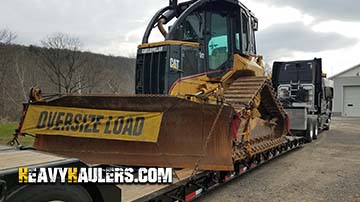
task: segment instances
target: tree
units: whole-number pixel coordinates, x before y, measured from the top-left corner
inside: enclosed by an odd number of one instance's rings
[[[15,33],[10,31],[6,29],[2,29],[1,31],[0,29],[0,86],[2,86],[2,85],[7,73],[7,71],[12,60],[12,58],[8,50],[7,49],[7,45],[11,44],[16,38],[17,36]]]
[[[1,30],[0,31],[0,45],[7,45],[12,43],[17,37],[16,33],[11,31],[7,29],[3,29]]]
[[[57,87],[58,93],[63,93],[68,94],[76,92],[81,93],[81,89],[91,88],[90,80],[93,79],[83,75],[91,74],[92,72],[88,65],[89,59],[81,50],[81,41],[77,38],[61,33],[57,33],[41,41],[41,43],[43,48],[33,48],[32,50],[38,55],[41,60],[43,64],[40,68],[47,76],[51,83]]]
[[[8,75],[9,68],[11,64],[13,61],[13,53],[9,47],[10,44],[14,41],[16,37],[15,33],[9,30],[5,29],[1,29],[0,32],[0,88],[2,95],[0,99],[0,104],[1,118],[5,117],[5,111],[6,107],[5,100],[4,100],[6,96],[5,93],[7,89],[6,88],[4,84],[4,82]]]
[[[266,76],[271,76],[272,74],[272,66],[270,64],[266,63],[265,62],[264,71]]]
[[[79,71],[78,71],[76,76],[77,80],[76,85],[72,87],[71,91],[77,91],[78,94],[82,94],[85,93],[90,94],[92,93],[94,88],[98,86],[101,81],[106,79],[103,76],[103,70],[106,64],[103,63],[100,59],[95,56],[85,52],[84,56],[86,59],[86,65]]]

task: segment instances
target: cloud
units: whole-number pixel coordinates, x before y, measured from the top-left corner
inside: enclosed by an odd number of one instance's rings
[[[335,19],[343,21],[360,21],[360,14],[359,10],[360,6],[360,0],[256,0],[254,1],[270,4],[268,5],[273,5],[281,7],[289,6],[300,10],[303,12],[308,14],[316,18],[321,21]]]
[[[345,37],[345,36],[335,33],[329,33],[315,32],[309,27],[300,22],[296,22],[292,23],[288,23],[280,24],[273,25],[261,31],[257,35],[258,52],[264,55],[266,59],[271,61],[279,58],[286,57],[290,57],[296,52],[319,52],[323,51],[332,50],[349,47],[354,45],[357,43],[357,39]]]
[[[19,34],[16,42],[23,44],[32,44],[39,45],[40,40],[53,33],[62,32],[78,38],[82,41],[86,50],[109,54],[126,56],[135,54],[137,46],[140,42],[148,22],[156,11],[168,4],[168,0],[149,0],[75,0],[1,0],[0,28],[7,28]],[[360,19],[360,12],[355,11],[360,5],[360,0],[292,0],[244,0],[259,15],[261,30],[258,34],[258,44],[260,52],[266,56],[289,55],[294,51],[313,51],[338,48],[351,45],[355,40],[344,37],[338,34],[322,33],[315,32],[301,23],[294,23],[294,21],[311,22],[300,10],[311,15],[324,17],[331,16],[339,18]],[[152,41],[162,40],[161,36],[154,36]],[[275,23],[288,23],[275,25]]]
[[[146,1],[122,0],[57,0],[1,0],[0,24],[0,28],[7,28],[18,33],[17,43],[26,44],[35,44],[39,45],[40,40],[53,33],[59,32],[66,33],[72,36],[77,37],[82,41],[86,50],[113,49],[108,45],[119,48],[112,54],[128,55],[128,44],[139,44],[146,26],[155,12],[159,9],[167,5],[169,1],[159,0],[152,0],[150,4]],[[126,44],[123,49],[113,43]]]

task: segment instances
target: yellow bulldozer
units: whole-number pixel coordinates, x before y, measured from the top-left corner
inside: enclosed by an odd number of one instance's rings
[[[171,0],[169,5],[159,10],[152,18],[146,29],[142,42],[138,47],[136,63],[135,88],[136,95],[121,96],[113,95],[66,95],[50,98],[42,96],[41,91],[37,89],[32,89],[30,101],[25,105],[22,119],[17,134],[31,134],[36,135],[34,146],[39,150],[78,158],[88,163],[134,166],[159,166],[177,168],[188,168],[202,170],[225,171],[233,170],[235,165],[240,162],[277,147],[283,143],[288,132],[288,120],[286,114],[276,98],[270,80],[264,76],[263,59],[256,53],[255,32],[258,28],[258,21],[251,11],[237,0],[193,0],[179,3],[175,0]],[[164,38],[161,42],[149,43],[149,36],[158,29]]]

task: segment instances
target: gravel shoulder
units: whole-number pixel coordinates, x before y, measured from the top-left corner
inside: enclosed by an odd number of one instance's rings
[[[322,132],[317,140],[298,149],[280,157],[227,184],[216,189],[198,200],[202,202],[235,201],[258,202],[258,201],[279,202],[317,201],[350,202],[360,202],[360,118],[339,118],[337,117],[333,119],[330,131],[326,131]]]

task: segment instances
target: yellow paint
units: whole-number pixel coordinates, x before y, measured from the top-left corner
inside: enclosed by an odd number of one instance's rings
[[[263,68],[257,63],[262,63],[262,58],[258,59],[254,57],[243,57],[235,53],[233,67],[226,72],[221,78],[210,78],[206,75],[201,75],[193,77],[184,78],[175,83],[169,94],[175,96],[188,99],[193,101],[202,103],[203,102],[214,103],[222,97],[223,91],[227,89],[231,84],[235,80],[240,77],[249,76],[263,76],[264,72]],[[204,92],[202,96],[195,97],[186,95],[194,95],[200,92]]]
[[[230,84],[235,80],[240,77],[249,76],[264,76],[264,71],[262,67],[257,62],[259,61],[255,58],[250,56],[247,58],[243,57],[235,53],[234,58],[233,68],[225,74],[222,78],[222,82]]]
[[[198,102],[203,102],[200,97],[203,96],[208,97],[204,96],[212,92],[212,90],[217,88],[218,84],[209,83],[206,81],[209,81],[209,77],[206,75],[201,75],[194,77],[190,78],[186,78],[175,83],[169,94],[173,96],[190,99],[190,100]],[[194,95],[199,92],[203,92],[203,95],[202,95],[198,98],[190,96],[191,97],[187,97],[187,95]],[[209,98],[213,101],[217,99]]]
[[[192,42],[181,41],[173,40],[167,40],[165,41],[158,42],[152,43],[148,43],[142,44],[138,46],[139,49],[144,48],[149,48],[161,46],[168,45],[182,45],[186,46],[199,47],[200,45],[200,43]]]
[[[129,141],[152,142],[157,142],[163,114],[162,112],[136,112],[109,110],[101,110],[78,108],[62,107],[35,105],[30,105],[26,113],[25,119],[20,133],[48,135],[56,135],[91,138],[107,139]]]

